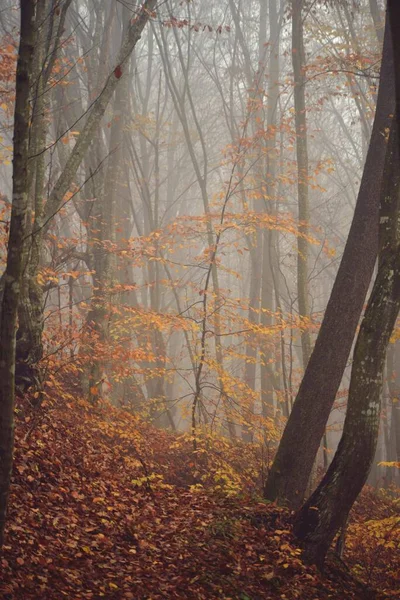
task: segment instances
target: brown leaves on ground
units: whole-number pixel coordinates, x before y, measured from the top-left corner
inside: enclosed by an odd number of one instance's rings
[[[369,585],[386,593],[390,599],[400,598],[400,499],[395,488],[387,490],[381,490],[378,494],[367,488],[359,498],[354,508],[348,531],[348,538],[346,546],[345,559],[355,575]]]
[[[179,599],[292,600],[363,599],[359,586],[333,578],[325,578],[301,562],[299,550],[290,532],[290,513],[256,499],[253,488],[257,485],[256,464],[259,457],[243,447],[229,450],[229,444],[205,438],[195,455],[186,436],[174,436],[158,430],[121,411],[109,408],[94,409],[79,401],[69,405],[57,403],[32,410],[26,402],[19,407],[15,466],[6,542],[2,560],[1,599],[81,600],[98,598],[138,600]],[[238,457],[242,454],[244,464],[240,466]]]

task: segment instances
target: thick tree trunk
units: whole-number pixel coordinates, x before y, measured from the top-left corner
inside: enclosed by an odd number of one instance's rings
[[[390,428],[386,447],[387,455],[386,460],[390,462],[400,462],[400,342],[398,341],[390,346],[388,351],[387,366],[388,392],[389,392],[388,405],[390,408]],[[393,468],[389,467],[388,480],[392,482],[397,472]]]
[[[392,129],[387,156],[384,187],[381,199],[380,224],[380,251],[378,272],[356,343],[349,393],[348,406],[343,433],[337,452],[323,480],[298,514],[295,525],[295,533],[304,545],[305,559],[322,567],[328,550],[338,529],[344,526],[351,508],[367,479],[375,454],[379,429],[383,377],[387,348],[400,309],[400,254],[399,250],[400,156],[397,145],[397,130],[395,125]]]
[[[46,106],[44,92],[45,88],[46,62],[45,53],[50,23],[48,2],[46,0],[38,4],[34,29],[35,37],[34,53],[32,71],[33,93],[31,94],[32,110],[29,144],[28,185],[28,200],[31,219],[35,221],[31,227],[29,222],[30,232],[35,229],[35,224],[41,217],[43,210],[44,191],[46,167],[45,162],[45,150],[48,125],[48,121],[45,117]],[[37,366],[42,356],[43,306],[43,289],[36,279],[40,260],[40,248],[37,236],[30,236],[25,239],[27,263],[24,272],[24,276],[18,312],[18,325],[16,349],[15,384],[18,391],[22,392],[38,379],[38,371]],[[54,10],[52,15],[54,19]]]
[[[381,72],[381,80],[373,129],[354,215],[345,249],[315,346],[301,384],[266,484],[265,497],[285,503],[297,509],[302,503],[312,468],[347,362],[376,260],[378,244],[379,199],[386,151],[385,129],[390,126],[394,105],[393,82],[393,67],[390,28],[386,25]]]
[[[13,195],[6,269],[4,280],[4,289],[1,308],[0,335],[0,548],[3,544],[5,523],[13,459],[14,437],[14,422],[15,352],[17,313],[20,294],[22,273],[25,260],[24,241],[27,229],[28,195],[28,179],[27,175],[30,114],[29,100],[33,50],[34,46],[34,20],[36,5],[30,0],[21,0],[20,6],[21,18],[20,42],[16,78],[16,94],[14,119],[13,166]]]

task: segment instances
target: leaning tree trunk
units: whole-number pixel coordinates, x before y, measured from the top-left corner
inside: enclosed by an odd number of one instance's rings
[[[367,479],[375,454],[379,429],[383,375],[388,344],[400,309],[400,246],[399,242],[400,170],[400,157],[397,138],[398,130],[395,122],[391,131],[385,169],[380,212],[380,248],[378,272],[356,343],[349,392],[348,407],[342,436],[337,452],[323,480],[297,515],[294,531],[304,546],[305,559],[322,567],[328,550],[336,533],[345,523],[351,508]]]
[[[16,94],[14,118],[13,163],[13,192],[6,269],[4,279],[4,288],[1,306],[0,337],[0,548],[3,544],[5,523],[13,459],[14,431],[15,352],[17,315],[24,261],[25,261],[24,240],[27,230],[28,194],[28,179],[27,175],[30,116],[29,100],[34,39],[34,21],[36,6],[31,0],[20,0],[20,20],[21,26],[16,78]]]
[[[393,91],[393,66],[390,29],[386,24],[381,73],[381,78],[374,124],[353,220],[339,270],[335,281],[316,343],[285,429],[265,487],[265,495],[268,499],[285,502],[293,508],[298,508],[302,503],[315,458],[345,369],[375,264],[378,247],[379,198],[386,151],[385,130],[390,124],[394,106]]]

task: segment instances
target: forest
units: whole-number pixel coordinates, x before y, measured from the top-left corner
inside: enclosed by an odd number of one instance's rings
[[[0,597],[9,600],[111,600],[400,600],[400,100],[400,1],[387,0],[0,0]]]

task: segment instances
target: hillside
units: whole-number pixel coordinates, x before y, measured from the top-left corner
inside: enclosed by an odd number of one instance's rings
[[[234,446],[209,438],[199,439],[198,450],[194,454],[189,439],[159,431],[124,412],[109,407],[93,408],[81,401],[46,403],[35,409],[26,400],[18,406],[16,456],[6,544],[2,562],[1,599],[79,600],[99,598],[137,600],[179,599],[294,600],[397,598],[399,565],[396,503],[365,491],[356,508],[350,528],[346,560],[360,577],[381,591],[376,596],[352,578],[346,568],[330,560],[324,577],[301,562],[300,552],[290,532],[291,515],[287,511],[262,502],[257,494],[262,457],[250,446]],[[363,517],[368,513],[369,524]]]

